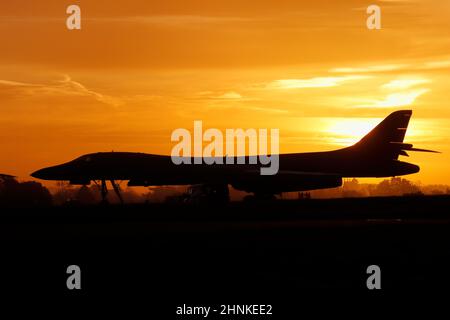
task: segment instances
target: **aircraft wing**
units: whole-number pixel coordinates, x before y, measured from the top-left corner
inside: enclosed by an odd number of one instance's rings
[[[243,174],[232,179],[231,184],[235,189],[241,190],[249,192],[274,194],[284,192],[309,190],[338,187],[342,185],[342,176],[338,174],[318,172],[308,172],[281,170],[275,175],[260,175],[260,170],[248,170]]]

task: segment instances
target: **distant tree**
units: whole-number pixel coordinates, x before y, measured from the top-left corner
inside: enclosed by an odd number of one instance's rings
[[[377,185],[374,191],[374,195],[381,196],[399,196],[407,194],[419,194],[421,191],[419,187],[415,185],[410,181],[406,179],[398,177],[394,177],[389,180],[384,180]]]
[[[344,187],[350,190],[358,190],[359,188],[359,181],[355,178],[352,179],[344,182],[343,187]]]
[[[78,190],[76,193],[75,199],[78,203],[83,204],[89,205],[90,204],[98,203],[95,196],[94,195],[92,189],[85,185],[82,185]]]
[[[52,197],[48,189],[40,183],[33,181],[19,182],[10,176],[9,178],[0,180],[0,206],[11,207],[21,207],[50,206],[52,203]]]
[[[144,194],[137,193],[136,191],[131,188],[124,188],[126,189],[122,190],[122,196],[124,200],[125,203],[141,203],[145,202],[146,198],[146,195]]]
[[[149,190],[144,196],[147,202],[163,202],[167,200],[169,198],[180,196],[187,191],[187,187],[183,186],[159,186],[157,187],[149,187],[148,190]]]
[[[345,198],[350,198],[363,197],[364,195],[364,194],[356,190],[343,190],[342,193],[342,197]]]
[[[53,194],[54,204],[59,205],[61,205],[74,200],[76,197],[76,193],[77,191],[67,182],[63,181],[59,181],[55,184],[57,184],[57,191]]]
[[[346,197],[362,197],[367,195],[364,189],[359,183],[359,181],[355,178],[352,179],[344,182],[342,187],[341,190],[341,196],[345,198]]]

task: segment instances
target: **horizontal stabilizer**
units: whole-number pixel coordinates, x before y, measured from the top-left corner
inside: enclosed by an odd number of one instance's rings
[[[437,153],[441,153],[441,152],[433,150],[423,149],[416,148],[412,148],[408,150],[411,151],[426,152]]]
[[[390,144],[397,146],[399,149],[399,154],[407,156],[409,155],[405,152],[405,150],[410,151],[422,152],[441,153],[438,151],[426,149],[414,148],[412,144],[408,144],[399,142],[390,142]]]

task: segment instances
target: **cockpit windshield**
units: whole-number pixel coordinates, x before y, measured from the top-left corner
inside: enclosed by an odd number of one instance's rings
[[[90,155],[84,155],[82,156],[81,156],[72,161],[72,162],[77,163],[88,163],[92,161],[92,156]]]

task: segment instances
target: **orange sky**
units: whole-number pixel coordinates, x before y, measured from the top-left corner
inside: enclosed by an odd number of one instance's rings
[[[406,140],[418,147],[441,150],[443,154],[412,154],[408,161],[421,165],[421,172],[410,179],[427,183],[450,183],[450,89],[450,0],[397,1],[249,0],[206,1],[98,0],[84,1],[16,0],[0,2],[0,172],[16,175],[25,180],[36,169],[72,159],[84,153],[113,150],[171,154],[170,133],[178,127],[192,128],[193,120],[203,120],[204,127],[233,128],[279,128],[281,152],[296,152],[326,150],[351,144],[393,110],[414,109]],[[66,7],[71,4],[79,4],[82,11],[82,30],[70,31],[65,27]],[[365,9],[374,2],[382,8],[382,30],[367,30]]]

